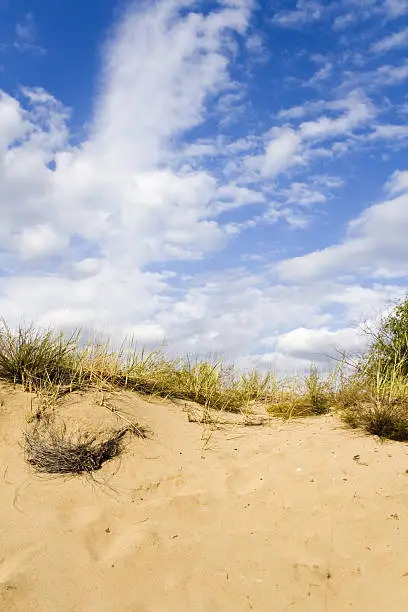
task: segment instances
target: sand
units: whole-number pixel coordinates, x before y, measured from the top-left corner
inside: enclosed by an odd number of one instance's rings
[[[182,405],[145,400],[126,392],[113,397],[115,405],[153,430],[151,440],[131,439],[123,457],[107,464],[92,478],[38,477],[25,462],[21,442],[31,399],[30,395],[4,385],[0,387],[1,474],[0,479],[0,607],[2,611],[102,612],[123,611],[215,612],[256,610],[261,612],[373,610],[408,611],[408,446],[397,443],[385,443],[343,428],[334,415],[286,423],[275,421],[255,428],[229,424],[214,432],[203,451],[203,425],[189,421]],[[114,422],[114,415],[97,404],[98,396],[74,394],[57,410],[70,422],[86,428]]]

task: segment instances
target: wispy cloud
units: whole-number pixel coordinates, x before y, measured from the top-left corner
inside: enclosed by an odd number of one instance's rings
[[[388,17],[392,19],[400,17],[408,13],[408,0],[385,0],[385,10]]]
[[[324,20],[328,20],[335,31],[344,31],[359,23],[371,21],[377,17],[392,21],[396,20],[408,13],[408,0],[341,0],[331,3],[318,0],[297,0],[295,8],[280,10],[274,13],[272,20],[275,25],[287,28],[300,28]]]
[[[16,24],[15,29],[15,40],[13,44],[14,48],[21,52],[27,52],[39,55],[45,55],[46,50],[38,44],[38,37],[37,28],[34,17],[32,13],[27,13],[21,21]]]
[[[339,86],[339,90],[347,90],[359,88],[363,88],[368,92],[381,90],[392,87],[398,86],[405,82],[408,78],[408,61],[402,61],[398,60],[395,64],[383,64],[372,70],[363,71],[359,70],[348,71],[344,73],[343,78]]]
[[[391,34],[374,43],[372,46],[373,51],[378,52],[385,52],[404,47],[408,45],[408,26],[407,28]]]
[[[343,242],[320,251],[315,251],[304,256],[286,260],[278,264],[277,268],[282,277],[286,279],[296,279],[303,282],[318,278],[325,278],[339,270],[357,277],[361,275],[377,278],[399,278],[408,275],[408,265],[404,254],[406,247],[406,233],[408,229],[408,184],[404,173],[394,174],[389,180],[386,186],[388,191],[391,195],[400,194],[394,199],[375,204],[368,208],[358,217],[349,223],[348,234]]]
[[[318,0],[297,0],[296,7],[294,10],[278,11],[273,17],[273,23],[283,27],[289,27],[298,28],[306,24],[312,23],[320,20],[324,13],[324,5]]]
[[[37,30],[32,13],[27,13],[22,21],[17,23],[15,28],[16,38],[17,42],[22,44],[26,43],[31,44],[35,42],[37,34]]]

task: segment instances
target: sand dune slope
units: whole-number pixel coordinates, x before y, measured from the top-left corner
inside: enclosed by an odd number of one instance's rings
[[[408,611],[408,460],[407,445],[380,442],[343,429],[335,417],[323,417],[295,423],[274,422],[260,427],[225,426],[211,436],[208,449],[202,451],[202,425],[189,422],[180,405],[148,402],[126,392],[115,398],[116,405],[153,429],[151,440],[132,439],[122,459],[105,465],[94,481],[84,478],[39,478],[25,463],[20,443],[31,396],[2,385],[0,392],[1,471],[0,476],[0,607],[1,611],[70,612],[185,612],[237,612],[251,610],[262,612],[332,612],[376,610]],[[59,410],[70,423],[94,428],[115,418],[90,395],[70,397]]]

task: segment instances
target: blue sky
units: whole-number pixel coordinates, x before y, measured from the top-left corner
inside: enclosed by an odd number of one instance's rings
[[[284,372],[302,369],[311,361],[323,364],[337,349],[362,350],[366,341],[360,327],[405,294],[408,271],[408,0],[270,1],[234,0],[206,3],[170,0],[153,2],[0,0],[0,312],[12,325],[24,319],[65,329],[79,326],[104,332],[115,338],[132,335],[148,346],[166,340],[173,352],[220,353],[244,366],[272,366]]]

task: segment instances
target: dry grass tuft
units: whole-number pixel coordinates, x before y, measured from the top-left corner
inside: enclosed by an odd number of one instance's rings
[[[147,431],[141,426],[126,427],[112,432],[88,433],[68,433],[65,424],[58,425],[52,420],[45,419],[27,430],[24,439],[24,448],[27,462],[38,472],[49,474],[78,474],[89,473],[99,470],[104,463],[120,455],[124,448],[124,438],[128,432],[143,438],[147,437]]]
[[[377,369],[375,378],[369,377],[361,378],[361,376],[351,378],[349,391],[339,398],[340,413],[345,423],[353,428],[360,428],[373,435],[398,441],[408,441],[408,386],[405,378],[396,369],[392,377],[384,376],[383,370]]]
[[[343,412],[343,419],[346,424],[353,428],[359,428],[364,430],[371,435],[376,435],[383,439],[389,439],[397,441],[408,441],[408,407],[407,403],[400,405],[375,404],[367,403],[349,408]]]
[[[316,367],[312,366],[308,375],[302,378],[295,378],[288,381],[284,381],[276,387],[274,395],[271,398],[267,405],[267,410],[271,415],[287,419],[321,415],[329,412],[334,401],[333,378],[321,379],[320,375]]]

